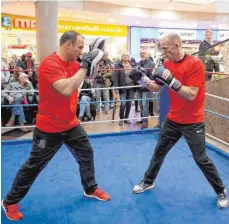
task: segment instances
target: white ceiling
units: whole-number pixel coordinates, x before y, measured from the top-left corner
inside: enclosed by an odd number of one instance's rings
[[[229,0],[136,0],[138,1],[132,0],[115,0],[117,1],[111,0],[95,0],[93,1],[118,5],[122,5],[132,7],[138,7],[150,9],[154,9],[167,10],[172,8],[173,10],[182,11],[204,12],[221,13],[229,13]]]
[[[109,23],[115,25],[137,26],[152,27],[158,27],[182,28],[205,29],[229,29],[229,21],[228,23],[229,16],[223,21],[212,22],[210,21],[206,22],[200,21],[195,21],[171,20],[166,16],[167,20],[164,18],[158,18],[150,16],[142,16],[138,13],[135,13],[136,16],[130,16],[129,13],[120,15],[121,9],[119,14],[104,13],[79,10],[73,9],[76,4],[68,2],[68,8],[59,8],[59,19],[61,20],[79,22],[85,22],[92,23],[105,24]],[[11,14],[28,16],[35,17],[35,10],[34,1],[27,2],[25,1],[11,1],[6,4],[5,5],[3,0],[2,13],[6,13]],[[153,2],[155,6],[163,4],[169,4],[167,0],[157,0],[157,5],[155,3],[156,1],[148,1],[148,5]],[[132,4],[133,1],[122,1],[118,0],[115,4]],[[142,1],[138,0],[139,4],[146,4],[146,1]],[[108,0],[96,0],[99,1],[108,2]],[[203,0],[192,0],[192,1],[203,1]],[[210,7],[211,3],[206,6]],[[225,0],[228,2],[229,4],[229,0]],[[67,4],[67,1],[63,2]],[[199,4],[198,7],[202,7]],[[179,2],[175,4],[180,4]],[[137,10],[139,8],[134,8]],[[171,9],[171,14],[173,11]],[[191,1],[191,0],[186,0],[187,1]],[[72,5],[72,8],[69,7]],[[229,6],[227,9],[229,10]],[[180,1],[182,0],[175,0]]]
[[[58,0],[60,5],[68,2],[71,3],[73,8],[74,8],[74,4],[78,4],[81,2],[96,2],[109,3],[109,4],[125,6],[132,7],[137,7],[149,9],[154,9],[167,10],[172,8],[173,10],[182,11],[204,12],[221,13],[229,13],[229,0],[123,0],[115,0],[117,1],[111,0],[80,0],[64,1]],[[2,0],[1,5],[5,7],[7,4],[11,3],[15,4],[16,2],[20,3],[24,3],[28,2],[32,3],[37,2],[34,0]],[[45,0],[48,1],[50,0]]]

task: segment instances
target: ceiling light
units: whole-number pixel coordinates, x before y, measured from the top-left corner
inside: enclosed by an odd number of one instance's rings
[[[141,4],[137,3],[136,4],[135,6],[137,7],[141,7]]]
[[[229,29],[229,25],[227,24],[218,24],[218,28],[221,29]]]
[[[168,20],[172,19],[176,19],[176,15],[172,12],[168,11],[159,11],[158,17],[161,19],[170,19]]]
[[[168,7],[168,10],[174,10],[174,8],[172,7]]]
[[[172,21],[174,22],[166,21],[162,21],[158,23],[158,27],[173,28],[197,28],[197,23],[187,23]]]
[[[215,24],[211,25],[211,28],[217,28],[217,26],[218,25]]]
[[[136,21],[136,24],[139,25],[140,23],[140,21]]]
[[[146,15],[144,11],[138,8],[135,8],[128,7],[124,8],[124,9],[121,14],[127,16],[132,16],[137,17],[135,16],[142,17],[146,17]]]
[[[116,19],[109,18],[108,21],[110,23],[112,23],[116,21]]]

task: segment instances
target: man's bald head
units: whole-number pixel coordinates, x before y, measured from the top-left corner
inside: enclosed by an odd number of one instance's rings
[[[179,35],[175,33],[170,33],[168,34],[167,34],[161,39],[160,44],[161,49],[163,54],[164,54],[166,58],[171,60],[174,61],[179,61],[179,59],[183,57],[182,45],[182,41]]]
[[[169,42],[173,44],[177,44],[181,46],[182,45],[182,41],[179,35],[175,33],[171,33],[167,34],[160,40],[164,42]]]

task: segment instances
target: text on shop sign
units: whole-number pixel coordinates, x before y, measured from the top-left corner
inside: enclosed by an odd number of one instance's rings
[[[36,22],[35,20],[23,19],[19,18],[15,18],[14,21],[13,25],[14,28],[31,29],[35,29],[36,27]],[[2,17],[2,26],[9,27],[11,27],[12,26],[12,22],[10,17]]]
[[[97,32],[95,31],[99,32],[100,31],[105,32],[109,32],[122,33],[123,32],[122,29],[118,28],[101,28],[97,26],[90,27],[86,25],[87,26],[79,26],[63,25],[59,25],[57,26],[61,29],[71,30],[84,31],[92,31]]]
[[[184,40],[195,40],[196,38],[196,31],[192,30],[184,30],[168,29],[158,29],[158,37],[159,39],[163,37],[165,34],[172,33],[176,33]]]
[[[91,35],[112,36],[119,36],[126,37],[127,33],[127,27],[125,26],[121,26],[102,24],[95,24],[85,23],[66,21],[58,21],[58,31],[59,33],[63,33],[69,30],[73,30],[81,32],[81,34]],[[1,18],[2,22],[2,27],[4,27],[8,29],[12,29],[17,28],[15,29],[31,30],[35,30],[36,28],[36,23],[35,18],[31,17],[21,17],[12,15],[4,14],[6,15],[3,14]]]
[[[20,28],[35,29],[36,27],[36,21],[34,20],[18,19],[15,19],[14,22],[14,27],[16,28]]]

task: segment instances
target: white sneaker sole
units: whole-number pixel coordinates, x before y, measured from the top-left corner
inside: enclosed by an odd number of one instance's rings
[[[84,196],[90,198],[94,198],[101,201],[109,201],[110,199],[109,200],[105,200],[97,197],[97,196],[85,194],[87,193],[84,191]]]
[[[7,216],[7,213],[5,207],[3,203],[3,199],[1,202],[1,204],[7,218],[12,221],[20,221],[22,219],[18,220],[12,219]]]
[[[134,191],[134,190],[133,188],[133,193],[138,194],[139,194],[147,190],[153,189],[155,187],[154,183],[153,185],[151,185],[148,187],[140,191]]]
[[[217,207],[223,210],[228,208],[229,206],[229,201],[225,207],[218,206],[220,205],[217,203]]]

